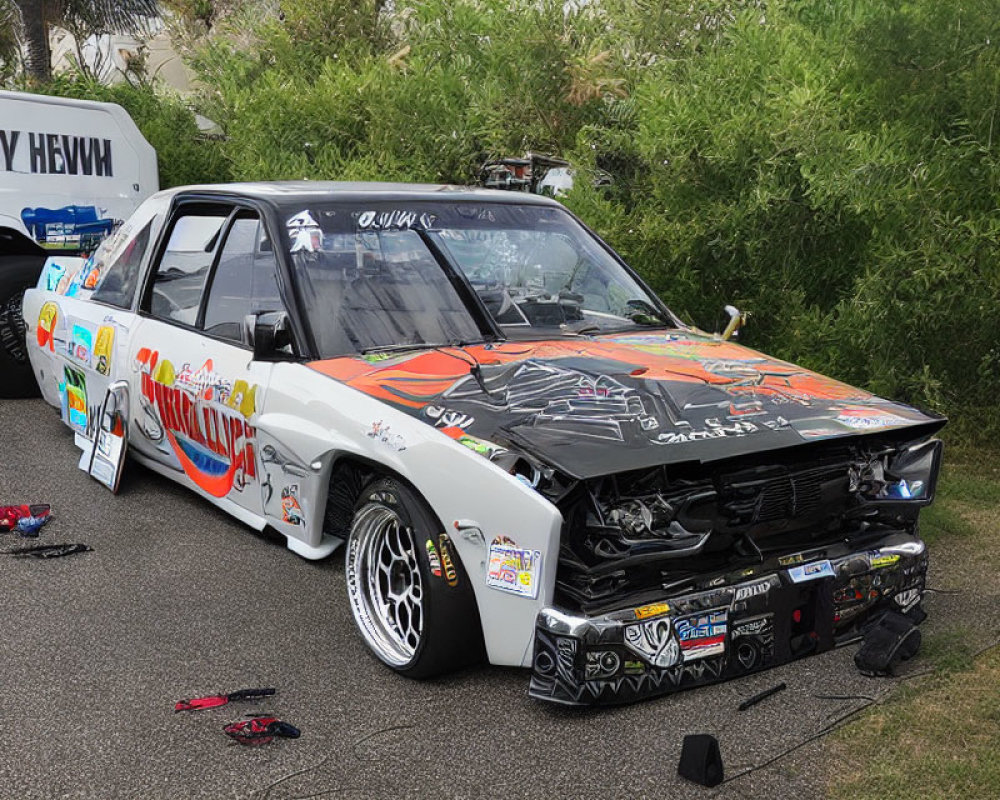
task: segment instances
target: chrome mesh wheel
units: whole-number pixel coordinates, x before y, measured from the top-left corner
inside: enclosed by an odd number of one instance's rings
[[[393,509],[380,502],[369,502],[358,510],[353,521],[347,552],[347,575],[348,591],[355,620],[368,644],[384,662],[395,667],[403,667],[413,661],[422,636],[424,623],[423,586],[413,534]]]

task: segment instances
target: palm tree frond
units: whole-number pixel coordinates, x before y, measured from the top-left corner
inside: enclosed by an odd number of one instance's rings
[[[159,17],[160,11],[157,0],[90,0],[62,0],[62,19],[67,29],[77,29],[93,35],[114,34],[134,34],[139,35],[149,33],[155,20]]]

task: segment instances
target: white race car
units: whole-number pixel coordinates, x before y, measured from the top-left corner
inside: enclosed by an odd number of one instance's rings
[[[758,670],[856,638],[862,624],[890,611],[919,621],[927,553],[917,533],[917,512],[933,499],[942,446],[933,436],[944,421],[685,326],[601,240],[554,200],[523,194],[440,186],[302,183],[189,187],[155,194],[82,266],[52,258],[22,305],[30,360],[43,395],[75,431],[83,468],[114,490],[127,456],[185,485],[255,529],[272,528],[298,556],[319,560],[345,543],[347,595],[360,633],[376,656],[403,675],[425,677],[481,660],[530,668],[534,697],[575,704],[623,702]]]

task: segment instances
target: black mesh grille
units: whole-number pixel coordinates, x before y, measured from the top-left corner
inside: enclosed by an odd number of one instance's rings
[[[823,501],[824,492],[847,493],[847,464],[808,469],[792,472],[783,470],[782,474],[750,480],[733,480],[725,482],[722,493],[725,499],[721,507],[728,513],[731,525],[745,525],[790,520],[809,515],[818,509]]]

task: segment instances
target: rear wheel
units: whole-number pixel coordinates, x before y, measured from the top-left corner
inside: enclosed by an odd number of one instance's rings
[[[475,600],[468,578],[448,537],[441,532],[433,514],[419,495],[393,479],[376,479],[362,491],[356,507],[346,550],[346,574],[348,595],[354,619],[369,649],[389,667],[409,677],[422,678],[444,673],[483,659],[483,642]]]
[[[38,394],[38,387],[28,359],[25,335],[25,326],[21,307],[25,291],[36,285],[44,260],[31,256],[0,256],[0,397],[13,398],[34,396]]]

